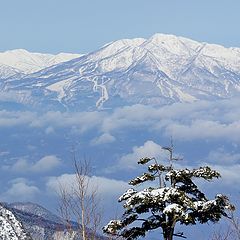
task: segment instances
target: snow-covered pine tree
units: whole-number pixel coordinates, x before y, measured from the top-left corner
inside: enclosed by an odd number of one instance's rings
[[[143,165],[148,164],[148,170],[140,176],[130,181],[129,184],[135,186],[148,182],[152,182],[156,181],[156,183],[141,191],[131,188],[119,198],[119,202],[124,202],[123,206],[125,210],[120,220],[112,220],[103,228],[103,232],[110,235],[118,237],[119,236],[125,239],[130,240],[145,236],[148,231],[161,228],[163,240],[172,240],[174,236],[185,238],[183,233],[175,233],[174,230],[177,222],[186,225],[194,225],[198,223],[204,224],[210,221],[214,223],[219,221],[222,216],[227,216],[226,210],[230,209],[233,210],[234,206],[229,201],[227,197],[221,194],[217,194],[214,200],[208,200],[204,193],[203,194],[192,180],[198,178],[208,181],[221,177],[219,173],[207,166],[196,169],[173,169],[172,160],[178,160],[173,157],[173,146],[162,148],[169,152],[170,165],[162,165],[154,158],[143,158],[137,163]]]

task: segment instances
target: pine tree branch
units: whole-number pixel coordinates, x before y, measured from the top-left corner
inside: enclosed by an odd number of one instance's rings
[[[187,237],[183,235],[182,231],[181,233],[173,234],[173,236],[174,236],[186,239]]]

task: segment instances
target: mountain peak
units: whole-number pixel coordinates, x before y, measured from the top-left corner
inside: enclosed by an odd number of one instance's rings
[[[49,100],[49,109],[53,105],[60,109],[79,109],[79,107],[90,109],[104,105],[111,108],[118,106],[118,104],[146,104],[159,105],[173,103],[179,101],[219,99],[220,98],[227,98],[240,95],[240,51],[236,48],[228,48],[218,45],[203,43],[182,37],[171,35],[158,33],[147,39],[142,38],[130,39],[123,39],[108,44],[98,50],[85,55],[85,56],[68,62],[68,64],[60,64],[44,69],[38,73],[30,74],[24,77],[20,76],[18,80],[12,79],[8,80],[7,84],[3,85],[3,91],[15,91],[18,97],[20,92],[27,97],[21,99],[22,103],[27,105],[28,102],[33,102],[40,105]],[[50,58],[43,57],[38,61],[33,54],[34,61],[30,62],[31,66],[43,66],[55,62]],[[31,94],[37,92],[39,94]],[[114,101],[118,99],[117,103]]]
[[[23,49],[19,48],[21,49],[16,49],[8,50],[2,53],[6,53],[10,54],[8,53],[15,54],[21,54],[25,53],[23,54],[30,53],[30,52],[25,49]]]
[[[33,53],[28,51],[24,49],[14,49],[16,50],[11,50],[0,53],[0,64],[3,64],[10,67],[18,70],[26,74],[32,73],[56,64],[74,59],[79,57],[82,55],[78,54],[62,53],[55,55],[51,54]]]
[[[180,38],[175,35],[169,34],[158,33],[156,33],[149,38],[151,39],[162,41],[165,40],[177,39]]]
[[[160,48],[165,49],[169,52],[180,55],[183,54],[188,53],[188,52],[196,49],[203,45],[203,44],[193,40],[187,38],[175,36],[176,35],[164,34],[159,33],[155,34],[146,41],[145,45],[148,46],[152,46],[152,48],[155,48],[159,50]]]
[[[104,45],[98,52],[102,54],[101,55],[102,57],[106,57],[110,55],[112,55],[120,51],[129,47],[137,47],[143,43],[144,43],[146,39],[142,38],[135,38],[133,39],[123,39],[115,41],[109,43]]]

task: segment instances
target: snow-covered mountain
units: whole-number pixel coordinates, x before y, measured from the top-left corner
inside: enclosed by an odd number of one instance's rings
[[[2,64],[0,64],[0,74],[1,78],[17,77],[21,78],[21,75],[24,73],[18,69]]]
[[[12,76],[11,73],[12,72],[14,76],[14,71],[16,71],[27,74],[35,72],[47,67],[63,62],[68,61],[81,56],[80,54],[61,53],[56,55],[51,54],[33,53],[26,51],[28,50],[20,49],[15,49],[17,50],[12,50],[0,53],[0,75],[2,78],[1,69],[3,66],[7,66],[10,69],[5,69],[5,71],[9,75],[5,74],[5,76]],[[10,68],[12,68],[12,71],[11,70]]]
[[[69,235],[65,234],[66,227],[63,220],[40,205],[28,202],[25,203],[17,202],[16,203],[6,204],[6,207],[12,211],[16,217],[16,218],[20,220],[26,230],[31,236],[33,240],[43,240],[48,239],[57,240],[60,235],[62,237],[59,239],[67,240]],[[75,224],[75,229],[77,229],[77,224]]]
[[[50,108],[71,109],[76,110],[99,108],[103,107],[108,108],[139,103],[144,104],[159,105],[177,102],[191,102],[200,99],[212,100],[222,98],[228,98],[240,95],[240,48],[228,48],[218,45],[197,42],[186,38],[170,35],[156,34],[148,39],[125,39],[109,43],[98,50],[75,59],[46,68],[38,72],[19,77],[13,77],[1,81],[0,90],[15,96],[13,100],[21,104],[35,106],[42,106]]]
[[[9,207],[13,209],[18,210],[25,213],[32,214],[36,216],[44,218],[54,222],[62,223],[62,219],[48,210],[41,206],[35,203],[29,202],[15,202],[7,205]]]
[[[18,220],[12,212],[6,208],[4,206],[0,205],[0,239],[3,240],[31,240],[31,238],[27,233],[23,227],[22,223]]]
[[[3,204],[5,211],[11,212],[16,219],[21,222],[24,228],[29,235],[34,240],[60,240],[58,239],[67,240],[80,240],[82,239],[79,233],[79,226],[76,222],[72,222],[71,227],[74,232],[70,235],[67,230],[67,227],[64,220],[43,207],[37,204],[29,202],[16,202],[11,204],[5,203]],[[105,240],[106,238],[100,235],[95,240]],[[14,240],[14,238],[0,238],[0,239],[7,240]],[[1,208],[0,210],[0,222],[1,220]],[[88,228],[89,234],[91,234],[91,230]],[[21,240],[26,238],[16,238]]]

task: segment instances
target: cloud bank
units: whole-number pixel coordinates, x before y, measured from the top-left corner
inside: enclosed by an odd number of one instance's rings
[[[91,112],[76,112],[72,113],[64,112],[47,112],[41,115],[32,112],[10,111],[4,110],[0,111],[0,128],[9,127],[24,126],[35,129],[44,129],[46,134],[54,133],[55,129],[70,128],[72,132],[80,135],[88,131],[95,130],[99,137],[92,140],[92,144],[100,145],[101,144],[110,143],[115,141],[115,132],[128,129],[144,129],[150,132],[158,132],[168,136],[172,136],[176,139],[184,141],[189,141],[199,139],[211,139],[215,140],[224,138],[226,140],[239,142],[240,126],[239,115],[240,117],[239,99],[220,100],[212,102],[204,101],[200,101],[192,103],[176,103],[169,106],[157,107],[159,108],[143,105],[139,105],[128,106],[116,109],[111,112],[99,112],[95,111]]]

